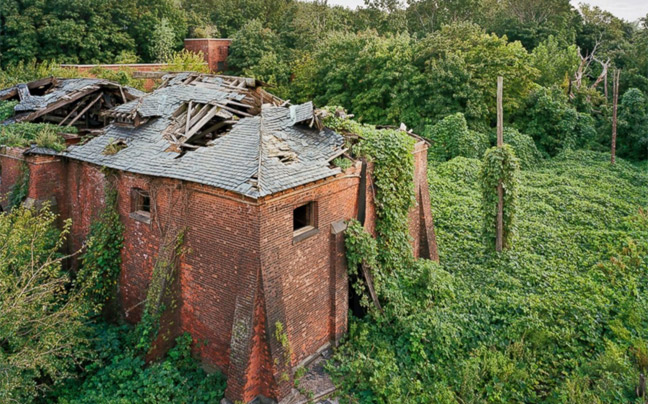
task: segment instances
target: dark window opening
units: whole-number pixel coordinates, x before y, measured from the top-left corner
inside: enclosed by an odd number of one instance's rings
[[[316,206],[315,202],[310,202],[310,203],[300,206],[294,209],[293,214],[293,231],[299,233],[307,231],[316,227]]]
[[[219,117],[215,117],[209,121],[200,129],[193,134],[186,141],[185,145],[203,146],[207,146],[210,142],[223,136],[229,132],[236,121],[234,120],[225,120]]]
[[[147,222],[150,220],[151,204],[151,199],[149,193],[141,189],[134,189],[131,191],[132,209],[131,217],[139,220]]]

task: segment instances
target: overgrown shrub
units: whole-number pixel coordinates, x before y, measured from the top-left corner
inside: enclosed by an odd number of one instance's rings
[[[176,339],[176,344],[160,362],[146,363],[143,357],[134,354],[128,338],[131,331],[125,326],[119,327],[101,324],[95,327],[97,332],[96,347],[97,357],[94,362],[86,367],[87,377],[83,380],[71,380],[57,391],[58,402],[64,404],[129,403],[203,403],[218,402],[223,396],[225,388],[225,379],[219,372],[207,374],[191,356],[191,337],[186,333]]]
[[[174,52],[165,59],[165,63],[168,63],[167,70],[174,72],[178,72],[191,71],[205,73],[209,73],[209,67],[204,60],[204,56],[201,51],[200,53],[192,52],[184,49],[178,52]]]
[[[489,146],[488,136],[478,132],[469,129],[465,118],[462,113],[457,113],[452,115],[447,116],[433,126],[425,128],[424,136],[432,142],[430,153],[430,158],[440,161],[446,161],[459,156],[470,158],[480,158]]]
[[[480,161],[460,157],[430,168],[429,182],[441,263],[438,273],[451,275],[451,282],[442,274],[430,283],[442,289],[431,297],[423,293],[415,294],[411,283],[384,284],[384,288],[393,288],[416,299],[404,300],[407,309],[395,317],[350,318],[349,340],[337,350],[335,366],[328,367],[344,400],[366,403],[517,403],[635,403],[639,373],[646,364],[645,347],[648,336],[648,302],[644,298],[648,277],[648,232],[646,213],[648,173],[643,168],[620,159],[615,167],[609,165],[609,153],[567,151],[520,173],[518,224],[519,232],[513,247],[498,255],[483,243],[483,218],[481,207]]]
[[[535,143],[532,137],[518,131],[517,129],[506,127],[504,130],[503,138],[505,143],[511,146],[519,162],[521,168],[526,169],[534,167],[539,164],[542,159],[542,155],[537,148]],[[495,144],[496,134],[494,130],[490,136]]]
[[[0,101],[0,122],[2,122],[12,117],[15,113],[14,108],[18,103],[18,101]]]
[[[65,149],[65,140],[59,134],[63,129],[57,125],[42,123],[36,123],[22,122],[3,126],[0,126],[0,145],[15,147],[27,147],[34,144],[40,147],[48,148],[57,151],[61,151]],[[77,133],[77,128],[73,127],[66,127],[64,130],[68,133]]]
[[[498,198],[498,186],[501,182],[503,189],[503,247],[508,248],[515,233],[516,226],[515,222],[517,210],[519,186],[519,163],[511,146],[506,144],[502,147],[493,147],[484,154],[480,176],[480,180],[482,188],[482,207],[484,215],[484,232],[490,244],[494,246],[496,230]]]

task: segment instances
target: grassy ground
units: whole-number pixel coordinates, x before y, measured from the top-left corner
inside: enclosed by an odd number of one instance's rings
[[[642,402],[636,393],[640,373],[648,371],[648,212],[648,176],[647,168],[622,161],[612,168],[607,155],[590,152],[569,152],[522,173],[517,231],[512,249],[498,256],[484,245],[478,160],[458,158],[431,168],[429,179],[442,267],[453,276],[432,280],[427,288],[451,290],[452,294],[411,308],[401,317],[353,319],[348,342],[337,353],[338,364],[330,371],[350,402],[457,403],[507,402],[596,403]]]

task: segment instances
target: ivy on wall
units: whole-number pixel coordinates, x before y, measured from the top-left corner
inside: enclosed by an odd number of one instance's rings
[[[26,198],[28,194],[30,177],[30,173],[27,164],[23,162],[20,168],[20,173],[15,184],[11,188],[8,200],[9,209],[19,206],[23,203]]]
[[[178,264],[178,259],[183,255],[184,233],[184,229],[182,229],[172,238],[172,242],[164,244],[159,253],[152,272],[151,281],[147,293],[146,301],[142,317],[135,330],[136,340],[136,348],[142,352],[148,352],[158,335],[160,323],[160,319],[166,308],[164,300],[168,295],[175,274],[175,270]],[[174,300],[170,304],[175,305]]]
[[[410,241],[409,228],[409,212],[415,201],[414,174],[414,156],[413,151],[416,140],[402,130],[378,129],[374,126],[361,124],[349,119],[336,108],[328,108],[325,124],[336,131],[357,136],[358,142],[352,145],[353,154],[373,163],[372,181],[375,190],[376,218],[376,239],[367,233],[361,224],[354,220],[350,221],[344,236],[350,275],[358,280],[352,285],[361,298],[360,303],[378,318],[382,317],[388,321],[406,321],[406,311],[419,301],[435,301],[452,295],[451,276],[439,268],[438,264],[428,260],[415,260]],[[366,280],[358,274],[358,268],[362,265],[371,269],[373,287],[379,301],[383,303],[380,311],[373,310],[368,298]]]
[[[482,190],[482,207],[484,215],[484,232],[487,242],[494,245],[496,236],[497,207],[498,201],[497,187],[501,180],[503,186],[504,194],[503,224],[504,229],[503,248],[510,247],[511,240],[516,231],[515,218],[517,207],[518,192],[520,173],[520,168],[518,160],[514,153],[513,148],[505,143],[502,147],[495,147],[488,149],[484,155],[480,174]]]
[[[85,250],[80,259],[81,267],[77,276],[76,285],[84,288],[90,312],[94,314],[100,314],[107,302],[114,296],[121,266],[121,251],[124,239],[123,235],[124,227],[120,220],[117,204],[118,196],[117,190],[111,184],[107,184],[105,188],[105,205],[98,218],[91,223]]]

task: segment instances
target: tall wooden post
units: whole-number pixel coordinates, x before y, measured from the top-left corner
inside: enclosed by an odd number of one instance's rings
[[[617,120],[618,98],[619,87],[620,69],[615,70],[613,86],[613,106],[612,129],[612,133],[611,156],[611,164],[614,165],[616,160],[616,151],[617,129]]]
[[[504,229],[503,228],[503,187],[501,179],[500,180],[497,187],[498,199],[496,229],[496,251],[501,252],[503,248]],[[499,76],[497,82],[497,147],[500,148],[503,146],[503,77]]]

